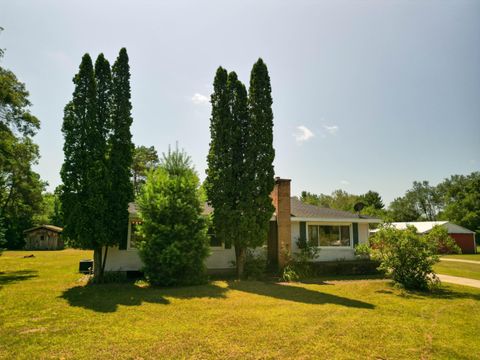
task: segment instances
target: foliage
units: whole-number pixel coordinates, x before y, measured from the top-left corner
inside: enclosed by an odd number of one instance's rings
[[[379,193],[371,190],[368,191],[368,192],[364,194],[359,196],[359,201],[363,202],[367,207],[371,207],[375,209],[379,210],[384,208],[384,204],[382,199]]]
[[[108,203],[110,238],[107,245],[115,245],[119,243],[121,249],[126,249],[128,226],[128,203],[134,200],[133,185],[131,181],[131,170],[134,147],[130,130],[132,122],[131,109],[130,71],[128,54],[125,48],[122,48],[112,68],[112,91],[111,134],[108,140],[109,149],[108,164],[108,173],[110,181]]]
[[[158,165],[159,160],[158,155],[156,149],[152,146],[148,147],[144,146],[136,146],[134,150],[133,158],[132,163],[132,179],[134,191],[135,196],[138,196],[142,187],[145,183],[147,174],[150,171],[155,169]]]
[[[272,126],[273,128],[273,118],[270,80],[266,66],[260,58],[252,69],[248,97],[245,86],[240,82],[234,72],[229,73],[221,67],[217,70],[214,82],[214,91],[211,97],[212,113],[210,126],[211,138],[209,154],[207,158],[208,166],[205,188],[209,203],[214,207],[213,222],[217,235],[227,247],[233,244],[235,248],[237,272],[238,278],[243,275],[247,247],[254,248],[263,244],[266,238],[270,219],[274,211],[270,196],[274,183],[273,163],[274,155]]]
[[[363,214],[382,217],[384,216],[384,206],[383,201],[379,193],[371,190],[364,194],[360,195],[351,194],[338,188],[329,195],[323,194],[316,194],[306,191],[302,191],[300,199],[303,202],[312,205],[346,211],[354,211],[354,205],[358,202],[363,202],[366,206],[362,211]]]
[[[454,239],[448,234],[448,230],[444,227],[439,225],[435,225],[426,235],[424,235],[428,243],[433,247],[433,251],[437,254],[461,254],[461,249],[456,243]]]
[[[433,271],[432,267],[438,260],[426,238],[417,234],[415,228],[410,226],[405,230],[401,230],[391,227],[385,227],[376,232],[370,239],[372,246],[372,258],[380,262],[380,269],[392,277],[393,280],[407,289],[420,290],[426,290],[436,283],[436,277]]]
[[[365,257],[370,257],[371,253],[371,249],[368,243],[362,243],[361,244],[357,244],[355,247],[355,254],[356,256]]]
[[[32,226],[34,222],[33,218],[41,209],[41,194],[46,184],[41,180],[39,175],[32,170],[32,166],[38,163],[39,155],[38,146],[34,144],[32,138],[40,126],[39,120],[29,112],[30,105],[29,94],[24,84],[19,81],[13,72],[0,66],[0,215],[3,219],[4,236],[7,248],[16,249],[24,246],[23,230]],[[3,50],[0,54],[0,60],[3,55]]]
[[[407,191],[404,197],[396,198],[390,205],[391,216],[397,221],[433,221],[437,219],[437,215],[441,207],[441,197],[436,187],[430,185],[428,181],[421,181],[423,182],[414,181],[412,188]]]
[[[140,208],[140,215],[143,222],[140,228],[139,233],[142,237],[139,243],[139,252],[144,264],[144,272],[146,277],[151,284],[168,286],[177,285],[187,285],[199,283],[205,281],[204,260],[208,255],[207,220],[201,215],[202,209],[198,192],[199,180],[191,165],[190,158],[182,151],[176,150],[165,155],[159,167],[148,174],[146,182],[138,199],[138,204]]]
[[[320,248],[308,242],[305,238],[300,237],[296,240],[297,248],[301,251],[286,255],[287,260],[288,258],[286,266],[282,269],[282,279],[287,282],[292,281],[298,281],[299,279],[313,277],[315,274],[311,265],[313,261],[317,258]]]
[[[468,175],[454,175],[440,183],[437,187],[443,202],[443,208],[439,215],[439,219],[444,220],[448,220],[454,223],[476,232],[477,243],[480,243],[480,172],[474,172]]]
[[[246,254],[245,266],[243,275],[245,279],[252,279],[259,280],[264,278],[266,273],[267,265],[267,259],[265,249],[261,249],[261,251],[257,251],[252,249],[247,249]]]
[[[111,72],[109,63],[101,53],[98,57],[94,69],[90,55],[84,54],[78,73],[74,78],[75,89],[72,100],[66,105],[62,130],[65,139],[64,148],[65,159],[61,172],[63,186],[60,192],[61,207],[56,215],[63,213],[64,225],[64,233],[69,239],[71,244],[77,247],[94,250],[95,276],[102,277],[109,246],[126,244],[128,221],[128,202],[133,199],[133,189],[130,180],[130,171],[133,147],[131,141],[130,126],[132,121],[131,113],[128,57],[125,48],[121,50]],[[106,248],[102,259],[102,247]]]
[[[95,276],[101,276],[102,264],[102,247],[110,241],[107,203],[108,183],[106,158],[107,146],[108,121],[106,113],[104,100],[99,105],[97,101],[103,97],[102,92],[97,92],[97,82],[102,81],[102,73],[108,65],[102,55],[96,61],[96,75],[90,56],[86,53],[82,59],[78,73],[74,78],[75,87],[71,101],[65,106],[62,130],[64,137],[64,161],[61,171],[61,176],[63,181],[62,202],[65,219],[64,233],[70,240],[73,246],[85,249],[94,249]],[[98,88],[105,90],[106,85],[101,83]]]

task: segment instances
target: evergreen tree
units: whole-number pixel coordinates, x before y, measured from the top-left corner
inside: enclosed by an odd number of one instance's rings
[[[112,105],[111,132],[109,143],[110,148],[109,165],[110,190],[109,193],[109,215],[110,217],[109,226],[113,243],[119,242],[120,249],[126,249],[128,226],[128,203],[134,199],[133,190],[133,186],[131,182],[131,170],[134,147],[132,143],[132,136],[130,130],[132,122],[131,109],[130,72],[128,55],[126,49],[122,47],[112,69]]]
[[[199,189],[199,181],[188,156],[177,148],[174,152],[170,151],[163,158],[159,167],[149,173],[138,202],[143,223],[140,228],[142,239],[139,244],[139,253],[143,261],[145,275],[151,284],[168,286],[197,284],[204,281],[204,261],[208,254],[208,240],[206,234],[206,218],[201,214],[202,210]]]
[[[251,72],[248,100],[249,121],[247,128],[245,151],[245,181],[248,185],[247,193],[251,195],[250,205],[247,209],[255,220],[255,225],[250,232],[249,247],[259,246],[266,241],[270,218],[273,214],[274,209],[270,195],[274,187],[274,169],[273,164],[275,153],[273,146],[273,119],[271,87],[267,66],[260,58],[254,65]]]
[[[270,219],[274,210],[270,196],[274,184],[273,161],[274,156],[273,143],[273,119],[270,81],[266,66],[261,59],[253,66],[249,97],[244,86],[233,71],[229,75],[226,70],[220,67],[217,71],[214,81],[214,91],[211,97],[212,113],[210,128],[211,134],[210,150],[207,158],[208,166],[205,187],[208,199],[214,209],[213,222],[216,236],[224,242],[226,247],[235,246],[237,276],[242,277],[246,258],[246,248],[261,246],[266,239]]]
[[[158,165],[159,160],[157,152],[153,146],[148,147],[144,146],[137,146],[134,150],[132,166],[132,179],[134,191],[135,196],[138,196],[143,185],[145,184],[147,173],[151,170],[155,169]]]
[[[109,233],[105,220],[108,213],[106,194],[108,186],[106,163],[106,136],[107,128],[105,122],[98,114],[96,81],[92,61],[89,55],[85,54],[80,65],[79,72],[74,78],[75,89],[73,93],[73,100],[66,105],[62,130],[65,139],[64,148],[65,161],[62,167],[61,174],[64,186],[61,199],[65,218],[64,234],[78,247],[94,250],[94,271],[96,276],[101,277],[102,273],[102,247],[109,242]]]
[[[231,114],[229,104],[229,97],[227,85],[228,77],[227,71],[220,66],[217,70],[213,85],[214,90],[211,96],[212,112],[210,126],[211,139],[209,152],[207,158],[208,167],[206,172],[207,176],[205,183],[205,188],[209,202],[213,206],[214,210],[212,218],[216,236],[224,242],[228,248],[232,243],[231,235],[232,231],[231,225],[232,223],[232,202],[231,195],[235,189],[231,189],[232,184],[231,157]]]

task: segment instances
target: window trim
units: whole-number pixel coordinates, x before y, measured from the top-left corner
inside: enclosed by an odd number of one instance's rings
[[[317,248],[324,249],[353,249],[353,223],[341,222],[337,223],[331,222],[306,222],[306,241],[308,242],[310,241],[309,236],[309,232],[308,227],[312,225],[313,226],[349,226],[350,244],[349,246],[316,246]]]

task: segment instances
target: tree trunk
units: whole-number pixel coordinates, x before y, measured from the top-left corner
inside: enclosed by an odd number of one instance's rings
[[[235,246],[236,264],[237,278],[240,279],[242,278],[244,271],[246,256],[246,249],[242,247],[239,247]]]
[[[102,279],[102,247],[98,247],[94,249],[94,269],[93,267],[94,273],[94,277],[96,281],[101,281]]]
[[[101,273],[101,278],[103,278],[103,274],[104,276],[106,262],[108,250],[108,246],[105,246],[105,250],[102,264]]]

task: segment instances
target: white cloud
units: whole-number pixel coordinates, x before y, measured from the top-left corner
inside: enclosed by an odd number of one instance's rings
[[[191,99],[192,101],[195,105],[199,105],[208,104],[210,99],[209,98],[208,96],[203,95],[199,93],[195,93]]]
[[[337,125],[333,125],[329,126],[327,125],[323,125],[323,127],[329,134],[334,135],[338,132],[339,128]]]
[[[342,180],[339,182],[343,185],[349,185],[350,183],[350,182],[346,180]]]
[[[295,132],[293,135],[298,143],[300,144],[314,137],[315,135],[311,130],[306,127],[302,125],[297,127]]]

